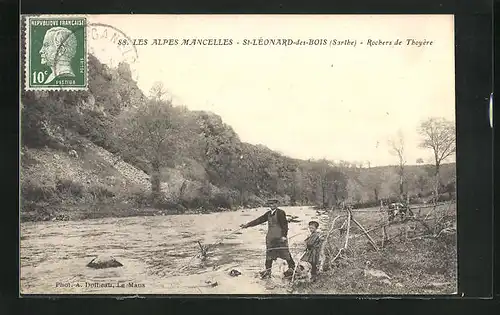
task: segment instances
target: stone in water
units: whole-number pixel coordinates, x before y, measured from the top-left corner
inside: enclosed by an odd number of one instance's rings
[[[100,269],[111,268],[122,267],[123,265],[114,258],[111,256],[98,256],[100,257],[96,257],[90,261],[86,266],[92,268],[96,269]]]

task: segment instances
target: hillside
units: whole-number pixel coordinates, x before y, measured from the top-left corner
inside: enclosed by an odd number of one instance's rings
[[[299,204],[333,206],[341,201],[360,204],[376,203],[380,200],[397,196],[399,178],[395,166],[365,168],[345,162],[337,165],[325,160],[306,161],[289,158],[260,145],[243,143],[231,127],[225,124],[217,114],[201,111],[189,111],[184,107],[174,106],[167,101],[144,95],[132,78],[127,64],[121,64],[113,70],[90,55],[89,62],[89,91],[65,92],[23,92],[21,99],[22,118],[21,197],[21,218],[25,220],[42,220],[142,214],[173,213],[195,211],[215,211],[263,205],[267,198],[278,198],[284,204]],[[430,196],[432,166],[421,165],[405,167],[405,188],[411,196]],[[168,120],[168,130],[163,151],[151,152],[149,145],[155,134],[133,127],[160,124]],[[455,164],[444,164],[441,170],[442,189],[451,193],[455,175]],[[150,109],[159,110],[156,114],[146,111]]]

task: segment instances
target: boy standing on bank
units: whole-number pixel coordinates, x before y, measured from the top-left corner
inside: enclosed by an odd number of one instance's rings
[[[320,233],[318,231],[319,223],[316,221],[310,221],[308,224],[310,235],[305,239],[306,251],[301,260],[307,262],[311,264],[311,280],[314,282],[317,278],[317,268],[319,263],[320,255],[320,251],[322,240]]]

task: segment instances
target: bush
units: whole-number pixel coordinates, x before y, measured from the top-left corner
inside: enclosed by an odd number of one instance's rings
[[[208,198],[197,196],[198,197],[190,198],[183,198],[179,201],[181,202],[182,206],[188,209],[197,209],[201,208],[206,209],[211,209],[214,207],[208,202]]]
[[[230,209],[232,208],[234,204],[234,199],[227,193],[221,192],[213,195],[210,199],[209,203],[216,208],[221,208]]]
[[[104,116],[104,114],[100,112],[92,111],[87,111],[85,116],[83,116],[83,122],[80,126],[79,132],[84,135],[88,137],[92,142],[108,150],[116,150],[117,143],[116,139],[113,139],[112,132],[110,132],[113,124],[113,122],[111,118]]]
[[[440,194],[442,195],[438,195],[437,200],[436,202],[444,202],[449,201],[453,199],[454,199],[454,194]],[[435,197],[432,197],[426,202],[430,203],[434,203],[434,199],[435,201],[437,199]]]
[[[179,211],[184,210],[184,207],[180,206],[179,203],[174,201],[174,200],[166,198],[161,198],[155,201],[154,200],[153,206],[158,209],[165,210],[174,210]]]
[[[109,198],[113,198],[115,195],[115,193],[111,191],[106,187],[102,185],[97,185],[99,186],[92,186],[87,189],[88,193],[92,195],[97,199],[99,200],[103,200]]]
[[[66,195],[70,195],[76,197],[82,197],[84,193],[84,188],[82,184],[66,179],[58,179],[56,183],[56,190],[61,194]]]
[[[44,131],[44,124],[47,119],[47,108],[38,102],[36,96],[33,92],[23,93],[22,100],[24,106],[21,112],[21,118],[22,122],[21,127],[21,143],[29,147],[38,148],[44,147],[49,142],[50,138]]]
[[[354,204],[353,207],[353,209],[359,209],[366,208],[379,207],[380,205],[380,201],[377,201],[373,200],[371,201],[363,202]]]
[[[150,193],[140,190],[139,191],[135,191],[130,195],[128,199],[138,206],[150,206],[152,202],[152,198]]]
[[[57,193],[54,187],[41,185],[32,180],[28,179],[21,184],[21,197],[23,201],[31,201],[35,202],[55,200]]]

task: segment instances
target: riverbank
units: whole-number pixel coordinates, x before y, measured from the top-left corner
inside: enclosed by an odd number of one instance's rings
[[[171,209],[160,209],[152,207],[140,207],[123,204],[110,204],[88,205],[64,205],[66,206],[45,204],[46,205],[39,205],[30,211],[21,211],[20,216],[20,222],[64,221],[76,221],[89,219],[112,218],[119,218],[147,216],[189,215],[195,215],[216,213],[231,212],[242,210],[256,209],[256,207],[237,207],[232,209],[219,207],[215,209],[187,209],[182,211]],[[306,205],[301,206],[302,207],[311,207]]]
[[[220,212],[236,211],[240,209],[226,209],[220,208],[215,210],[195,209],[188,210],[181,212],[173,210],[157,209],[158,208],[146,207],[141,208],[130,206],[112,206],[108,205],[94,206],[85,206],[79,205],[77,206],[56,206],[46,209],[35,211],[22,211],[20,215],[20,222],[27,222],[54,221],[74,221],[90,219],[109,218],[120,218],[142,216],[155,216],[176,215],[180,214],[187,215],[193,215],[206,214]]]
[[[333,269],[323,273],[318,277],[318,281],[297,289],[299,294],[331,294],[340,295],[363,294],[392,295],[449,295],[457,292],[457,272],[456,235],[444,235],[436,239],[425,238],[392,244],[378,252],[371,252],[341,260]],[[387,274],[389,278],[382,277],[378,278],[365,273],[366,262],[371,261],[371,268],[382,271]]]
[[[390,223],[384,221],[383,216],[374,212],[352,212],[355,219],[366,228],[377,246],[377,250],[364,234],[358,229],[353,226],[344,252],[324,271],[320,273],[317,282],[299,286],[296,293],[303,294],[333,294],[337,295],[364,294],[391,295],[449,295],[457,292],[457,260],[456,211],[455,204],[439,206],[435,209],[429,208],[422,208],[421,216],[415,220],[396,220]],[[345,237],[340,236],[340,247],[336,248],[334,254],[338,253],[338,248],[343,247]],[[419,220],[429,217],[425,227]],[[384,234],[380,226],[385,226],[385,239],[383,243]]]

